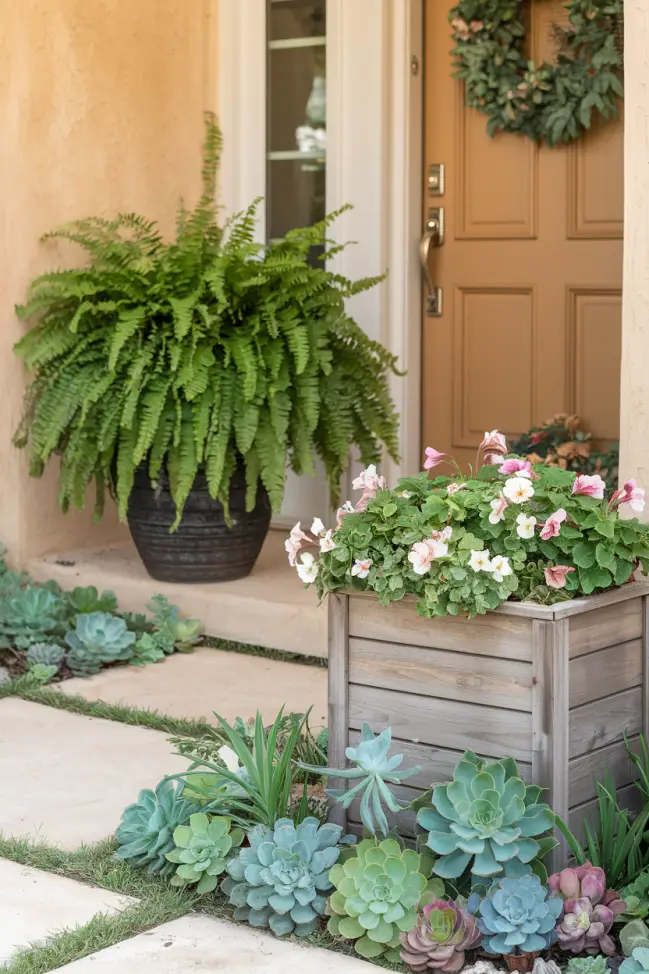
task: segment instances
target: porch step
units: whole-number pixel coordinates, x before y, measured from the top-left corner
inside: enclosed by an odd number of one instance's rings
[[[52,578],[65,588],[93,585],[98,589],[113,589],[121,607],[124,611],[142,611],[153,594],[162,593],[179,606],[184,616],[202,618],[206,634],[230,640],[312,656],[327,657],[327,613],[324,605],[318,605],[314,589],[305,590],[287,560],[283,545],[286,535],[285,531],[270,531],[253,574],[243,580],[217,584],[185,584],[158,582],[148,576],[132,543],[106,547],[61,552],[30,560],[26,567],[34,579],[42,582]]]

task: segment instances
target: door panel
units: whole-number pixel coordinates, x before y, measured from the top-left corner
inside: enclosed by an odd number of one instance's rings
[[[511,437],[560,411],[577,412],[600,441],[618,436],[621,309],[623,131],[621,122],[598,126],[573,145],[556,148],[538,147],[528,139],[501,133],[491,140],[486,133],[486,117],[464,105],[463,84],[452,77],[449,0],[425,0],[425,132],[424,223],[430,206],[444,207],[445,237],[443,245],[430,251],[429,268],[433,282],[443,288],[443,314],[438,318],[423,316],[423,443],[453,454],[461,462],[471,462],[485,430],[499,428]],[[528,28],[532,56],[552,56],[551,22],[566,16],[562,2],[534,4]],[[445,195],[427,196],[427,167],[435,162],[445,165]]]

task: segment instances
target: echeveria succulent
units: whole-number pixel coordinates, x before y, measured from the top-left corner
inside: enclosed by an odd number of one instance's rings
[[[619,974],[647,974],[649,971],[649,948],[641,947],[636,947],[633,951],[632,956],[623,961],[619,968]]]
[[[173,833],[177,826],[186,824],[193,814],[200,811],[199,807],[181,797],[181,791],[168,781],[164,781],[154,790],[144,790],[140,792],[137,802],[130,805],[123,812],[121,822],[116,831],[116,838],[119,844],[116,855],[135,868],[146,868],[149,873],[165,877],[170,876],[176,871],[176,865],[166,859],[166,854],[174,849]]]
[[[556,844],[549,836],[537,839],[554,826],[554,816],[548,805],[537,801],[542,790],[536,786],[527,786],[519,776],[515,761],[510,758],[487,763],[470,751],[466,751],[454,771],[452,783],[436,786],[433,791],[432,804],[419,810],[416,822],[429,833],[426,843],[438,856],[433,872],[444,878],[459,878],[469,867],[475,876],[489,877],[504,873],[504,863],[512,860],[527,863],[542,856]]]
[[[47,683],[57,674],[59,667],[57,666],[49,666],[41,663],[37,663],[30,666],[27,671],[26,676],[33,681],[42,685]]]
[[[35,643],[28,648],[26,656],[28,662],[31,666],[39,664],[46,666],[54,666],[58,670],[65,654],[64,649],[53,643]]]
[[[609,974],[606,956],[599,954],[597,955],[588,955],[584,957],[571,957],[568,962],[566,969],[567,974]]]
[[[620,890],[620,896],[624,901],[626,905],[624,916],[625,919],[629,920],[636,918],[644,919],[649,913],[649,871],[644,871],[630,884]]]
[[[649,928],[645,922],[639,918],[635,918],[624,925],[619,931],[618,938],[621,949],[625,956],[631,956],[634,949],[640,947],[649,948]]]
[[[95,612],[77,615],[75,629],[66,634],[65,640],[70,649],[67,659],[68,666],[74,675],[84,676],[99,672],[102,663],[127,660],[133,655],[133,645],[136,639],[136,634],[128,630],[124,620],[104,612]]]
[[[360,806],[361,819],[365,828],[372,834],[380,833],[386,837],[390,829],[382,804],[395,813],[402,811],[404,805],[395,798],[387,783],[399,783],[419,771],[419,767],[397,770],[404,759],[399,754],[388,757],[392,734],[391,727],[375,736],[367,724],[363,724],[361,742],[355,747],[348,747],[345,752],[347,759],[354,764],[355,768],[338,769],[300,764],[299,766],[315,774],[351,780],[360,779],[350,790],[330,789],[326,793],[348,808],[355,799],[362,796]]]
[[[461,970],[465,962],[465,951],[478,946],[482,935],[477,925],[476,918],[451,899],[436,899],[431,904],[424,906],[414,929],[401,935],[401,960],[413,970],[418,972],[433,969],[451,974]]]
[[[609,934],[616,916],[624,912],[625,904],[616,891],[606,889],[606,877],[603,869],[586,864],[566,869],[549,877],[548,885],[564,897],[564,915],[557,927],[559,946],[574,953],[601,953],[611,956],[615,951],[615,945]]]
[[[493,881],[486,896],[480,902],[480,914],[478,925],[484,936],[482,947],[491,954],[512,955],[541,951],[550,946],[556,939],[555,925],[563,906],[562,900],[542,884],[538,876],[530,872],[520,876],[504,876]]]
[[[278,819],[273,830],[263,825],[256,826],[247,834],[250,844],[229,861],[226,868],[229,875],[221,886],[236,909],[234,918],[257,927],[269,927],[278,936],[294,933],[298,936],[306,936],[314,930],[319,916],[325,915],[326,895],[332,888],[329,871],[339,858],[342,828],[333,824],[320,825],[317,819],[308,817],[297,827],[290,819]]]
[[[412,849],[403,850],[395,839],[366,839],[359,844],[351,857],[331,870],[330,879],[336,888],[329,901],[329,910],[332,914],[328,927],[330,934],[355,941],[355,951],[365,958],[374,958],[388,952],[390,959],[399,960],[402,933],[412,930],[417,922],[416,910],[427,887],[427,879],[421,871],[421,856]]]
[[[210,817],[203,813],[195,813],[190,816],[188,825],[180,825],[173,831],[173,841],[176,847],[165,854],[166,860],[177,865],[176,872],[171,881],[171,885],[180,886],[197,883],[196,893],[201,894],[211,892],[216,888],[219,876],[225,871],[228,858],[233,848],[240,846],[244,837],[243,829],[236,828],[231,830],[231,819],[221,816]]]

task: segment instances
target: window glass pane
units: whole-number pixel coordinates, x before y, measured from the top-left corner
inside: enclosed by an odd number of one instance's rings
[[[325,213],[326,153],[326,0],[268,0],[267,113],[267,233],[269,240],[278,238],[294,227],[308,225],[322,219]]]

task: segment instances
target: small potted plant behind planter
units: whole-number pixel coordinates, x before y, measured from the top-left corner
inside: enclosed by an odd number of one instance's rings
[[[47,235],[81,244],[91,259],[86,266],[41,275],[32,284],[19,316],[37,322],[15,348],[33,375],[15,444],[29,449],[32,475],[40,477],[53,455],[60,456],[59,501],[62,510],[85,505],[88,484],[95,480],[97,518],[102,514],[106,488],[115,496],[121,518],[127,518],[136,545],[149,574],[161,580],[191,582],[228,580],[249,574],[258,555],[273,511],[281,507],[287,466],[297,473],[313,473],[316,456],[324,463],[334,502],[352,444],[357,446],[365,462],[377,462],[383,448],[397,454],[397,419],[387,382],[395,359],[380,345],[371,341],[345,311],[345,299],[374,285],[378,278],[353,282],[327,269],[326,261],[314,267],[308,260],[314,246],[328,247],[327,230],[337,213],[313,227],[291,231],[282,242],[265,245],[254,243],[257,201],[222,230],[216,219],[216,179],[221,143],[215,120],[208,116],[201,198],[193,211],[180,210],[175,240],[165,243],[156,224],[132,214],[82,220]]]
[[[446,781],[465,748],[490,759],[509,752],[516,760],[523,779],[549,789],[548,802],[577,835],[597,807],[594,777],[602,778],[607,765],[615,768],[620,805],[638,801],[624,739],[634,742],[646,726],[647,582],[632,582],[636,568],[649,569],[649,525],[618,516],[621,505],[630,513],[642,510],[645,493],[632,481],[610,493],[599,475],[585,475],[508,456],[504,437],[496,431],[484,437],[474,471],[465,476],[449,457],[428,448],[425,465],[428,470],[447,462],[453,476],[403,478],[392,491],[371,467],[353,485],[363,492],[359,505],[342,508],[334,531],[303,533],[296,525],[286,545],[303,581],[316,582],[320,594],[330,593],[329,701],[330,757],[343,768],[346,746],[358,744],[364,720],[371,725],[391,724],[401,752],[424,769],[401,786],[399,796],[408,803],[432,781]],[[553,853],[556,865],[564,865],[564,845]],[[354,802],[349,811],[351,824],[360,822]],[[320,548],[319,562],[308,547]]]

